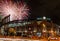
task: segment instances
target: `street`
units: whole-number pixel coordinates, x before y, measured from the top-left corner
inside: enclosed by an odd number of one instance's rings
[[[60,37],[57,38],[59,39],[53,40],[48,40],[47,38],[39,39],[35,39],[23,38],[18,37],[14,36],[15,37],[10,36],[12,37],[9,36],[8,37],[2,38],[0,38],[0,41],[60,41]]]

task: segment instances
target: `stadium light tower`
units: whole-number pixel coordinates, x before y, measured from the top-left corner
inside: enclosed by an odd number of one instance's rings
[[[44,21],[46,18],[44,15],[43,17]]]

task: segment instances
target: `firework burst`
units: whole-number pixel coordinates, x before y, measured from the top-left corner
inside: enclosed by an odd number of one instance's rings
[[[28,15],[29,12],[29,9],[27,5],[26,4],[22,2],[19,2],[15,3],[14,1],[14,3],[10,0],[9,1],[7,0],[3,1],[1,1],[0,4],[0,11],[4,18],[5,17],[9,15],[10,15],[10,21],[15,20],[22,20],[26,18],[28,18],[29,13]]]

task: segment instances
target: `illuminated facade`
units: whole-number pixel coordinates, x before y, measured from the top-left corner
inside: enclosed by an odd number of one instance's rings
[[[57,26],[52,21],[49,22],[49,21],[46,20],[46,18],[42,19],[42,20],[32,20],[32,21],[20,21],[20,20],[16,20],[16,21],[9,21],[9,17],[5,18],[5,20],[2,21],[3,24],[2,24],[2,26],[1,26],[1,33],[2,35],[16,35],[16,36],[32,37],[32,36],[38,36],[38,37],[42,37],[43,36],[43,37],[48,37],[51,36],[55,34],[55,35],[58,35],[59,32],[58,32],[58,28],[57,28],[58,26]],[[6,21],[6,23],[4,23]],[[39,18],[38,18],[39,19]],[[40,19],[41,19],[41,18]],[[50,20],[50,19],[49,19]],[[58,32],[58,33],[57,33]]]

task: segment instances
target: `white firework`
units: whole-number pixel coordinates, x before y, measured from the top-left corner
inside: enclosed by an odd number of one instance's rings
[[[16,3],[14,1],[14,3],[11,1],[1,1],[0,6],[0,11],[5,18],[6,16],[10,15],[10,21],[15,20],[22,20],[26,18],[28,18],[26,17],[30,14],[27,13],[29,13],[29,9],[27,5],[24,3],[20,3],[22,2],[18,3],[20,2]]]

